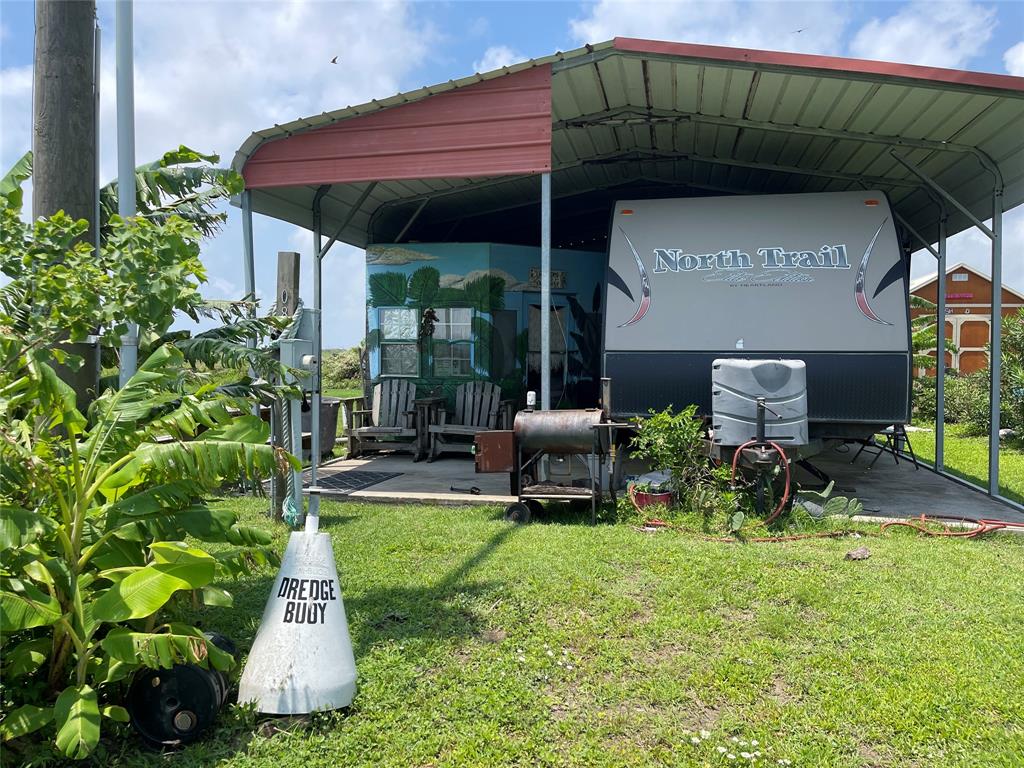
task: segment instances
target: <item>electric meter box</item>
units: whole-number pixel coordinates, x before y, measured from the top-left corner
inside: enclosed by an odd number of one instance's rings
[[[737,446],[755,438],[757,433],[757,398],[765,399],[765,438],[780,444],[803,445],[809,443],[806,373],[806,365],[802,360],[723,358],[712,362],[712,415],[713,443],[717,445]]]
[[[302,309],[294,337],[279,339],[280,362],[287,367],[309,372],[309,375],[298,377],[292,383],[296,384],[304,391],[313,392],[318,363],[313,339],[315,330],[315,324],[318,313],[314,310]]]

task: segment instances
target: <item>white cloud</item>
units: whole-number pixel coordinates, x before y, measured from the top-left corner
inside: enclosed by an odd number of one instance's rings
[[[848,14],[845,7],[836,2],[747,2],[739,0],[722,0],[712,3],[705,0],[676,0],[672,2],[622,2],[618,0],[602,0],[586,8],[586,15],[570,22],[571,33],[578,43],[596,43],[620,36],[799,52],[834,53],[839,49]]]
[[[222,163],[231,161],[234,151],[252,131],[308,115],[337,109],[401,91],[402,79],[422,64],[436,35],[431,26],[416,18],[410,5],[393,0],[370,3],[321,3],[300,1],[288,3],[137,3],[135,7],[135,71],[136,157],[143,162],[180,143],[221,154]],[[115,173],[114,130],[116,113],[112,2],[99,3],[105,43],[101,89],[103,141],[102,176],[107,179]]]
[[[10,67],[0,70],[0,169],[0,173],[5,173],[31,146],[31,107],[33,80],[31,65],[17,67]]]
[[[474,62],[473,67],[474,71],[479,73],[486,72],[507,66],[527,60],[528,57],[509,47],[502,45],[492,46],[486,49],[481,59]]]
[[[1024,40],[1013,46],[1006,51],[1003,56],[1004,64],[1007,72],[1012,75],[1024,77]]]
[[[439,35],[414,4],[397,0],[351,3],[297,1],[289,3],[244,3],[147,2],[134,4],[136,159],[141,164],[180,144],[220,155],[222,165],[231,162],[235,150],[253,130],[397,93],[430,56]],[[363,321],[349,316],[363,297],[362,251],[337,245],[324,262],[326,342],[333,345],[354,343],[363,333]],[[0,166],[8,167],[30,147],[32,74],[30,65],[0,71]],[[100,178],[106,182],[116,174],[116,101],[113,2],[100,0],[98,7],[102,36]],[[211,279],[205,292],[222,298],[230,288],[240,297],[241,241],[238,210],[231,208],[227,227],[220,236],[203,244],[203,259]],[[276,249],[287,247],[292,227],[258,217],[255,226],[258,293],[273,294]],[[301,289],[308,305],[312,304],[311,274],[307,256]],[[328,277],[332,282],[332,297],[345,296],[343,301],[328,300]],[[310,252],[309,233],[303,253]]]
[[[1024,261],[1017,256],[1024,252],[1024,207],[1020,207],[1003,214],[1002,284],[1024,293]],[[947,242],[947,265],[951,266],[961,262],[991,275],[991,243],[987,236],[973,227],[949,238]],[[936,272],[936,260],[926,251],[918,251],[913,256],[911,276],[916,279]],[[990,227],[992,222],[986,222]]]
[[[905,63],[954,68],[962,68],[972,59],[983,52],[996,24],[996,12],[994,8],[962,0],[955,2],[936,2],[917,0],[904,6],[896,13],[884,19],[873,18],[861,27],[850,44],[850,53],[856,57]]]

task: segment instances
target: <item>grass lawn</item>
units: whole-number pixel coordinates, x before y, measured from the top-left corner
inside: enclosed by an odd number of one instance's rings
[[[944,454],[946,469],[951,473],[985,487],[988,483],[988,436],[968,437],[963,435],[963,426],[958,424],[947,424],[945,429]],[[1000,490],[1008,498],[1024,503],[1024,449],[1019,442],[1003,442],[1000,448]],[[916,456],[933,464],[935,456],[934,433],[911,433],[911,439]],[[931,423],[923,425],[932,428]]]
[[[783,545],[725,545],[678,532],[643,533],[624,523],[589,526],[568,511],[519,528],[502,522],[499,509],[323,504],[322,527],[334,541],[360,677],[358,694],[349,712],[316,715],[309,723],[267,722],[232,706],[204,741],[169,758],[139,750],[133,738],[109,742],[104,766],[228,766],[274,768],[337,766],[714,766],[750,764],[740,753],[761,753],[759,764],[809,766],[1020,766],[1024,745],[1024,537],[1002,536],[973,541],[924,539],[901,529],[880,538],[802,541]],[[200,608],[203,626],[227,632],[246,650],[252,642],[274,574],[268,571],[233,585],[235,609]],[[229,500],[249,524],[264,524],[262,500]],[[846,562],[844,553],[866,543],[871,559]],[[283,549],[287,533],[277,527],[274,541]]]

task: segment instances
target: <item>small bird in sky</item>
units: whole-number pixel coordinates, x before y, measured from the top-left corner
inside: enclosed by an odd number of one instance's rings
[[[806,28],[802,28],[793,31],[792,34],[797,34],[802,33],[805,29]]]
[[[335,56],[331,59],[331,62],[329,63],[336,64],[337,64],[337,60],[338,58],[339,57]]]

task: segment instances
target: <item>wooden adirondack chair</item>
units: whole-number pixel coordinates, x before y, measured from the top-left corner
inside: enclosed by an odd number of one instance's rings
[[[429,425],[430,449],[428,461],[433,461],[442,451],[458,451],[472,453],[473,447],[472,438],[467,442],[457,441],[450,439],[456,437],[473,437],[476,433],[497,428],[500,413],[505,421],[504,412],[508,410],[507,403],[501,400],[501,389],[497,384],[481,381],[474,381],[459,385],[456,391],[456,403],[455,412],[450,418],[446,412],[442,412],[440,423]]]
[[[388,379],[374,386],[372,398],[372,408],[368,410],[355,408],[356,404],[363,404],[363,397],[343,399],[343,404],[348,445],[348,458],[355,458],[368,450],[393,449],[414,451],[416,432],[414,420],[415,383],[405,379]]]

